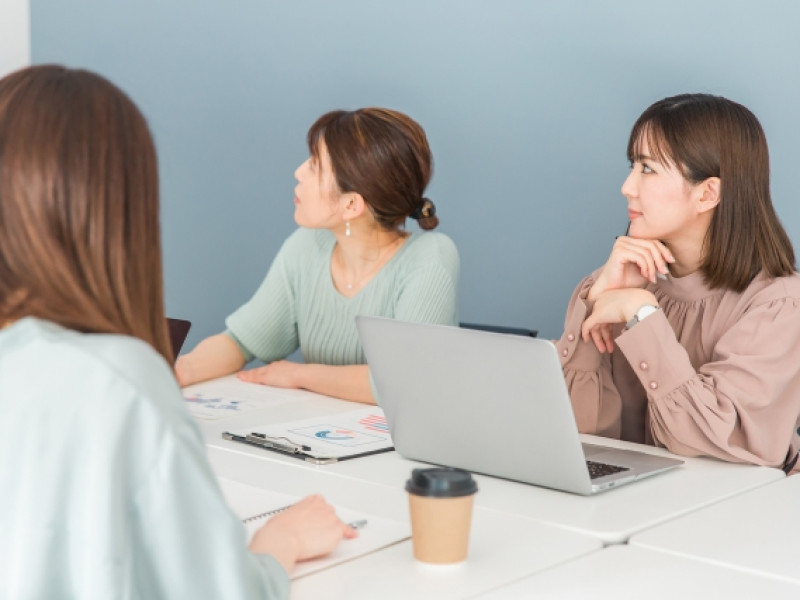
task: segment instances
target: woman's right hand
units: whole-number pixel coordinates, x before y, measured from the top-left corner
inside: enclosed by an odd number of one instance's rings
[[[358,532],[338,518],[333,507],[317,494],[305,498],[283,512],[271,518],[255,533],[250,544],[250,550],[256,553],[272,554],[290,573],[297,561],[309,559],[327,554],[333,550],[342,539],[350,539],[358,536]]]
[[[616,240],[609,258],[588,294],[586,299],[595,300],[604,292],[615,289],[632,288],[642,288],[649,282],[656,283],[657,273],[668,274],[668,264],[675,261],[674,257],[666,246],[658,240],[638,239],[620,235]]]

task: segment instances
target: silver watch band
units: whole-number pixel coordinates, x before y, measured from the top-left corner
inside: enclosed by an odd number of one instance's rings
[[[643,320],[650,315],[657,311],[659,307],[652,305],[642,305],[636,312],[633,316],[626,324],[625,329],[629,329],[639,322]]]

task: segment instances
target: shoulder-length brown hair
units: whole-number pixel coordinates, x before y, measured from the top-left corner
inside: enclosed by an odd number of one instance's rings
[[[0,319],[5,322],[32,315],[80,332],[131,334],[149,343],[171,363],[172,359],[163,305],[157,161],[154,145],[143,115],[122,91],[98,74],[53,65],[41,65],[20,70],[0,80]]]
[[[791,242],[775,212],[770,195],[768,147],[763,130],[755,115],[745,107],[722,97],[705,94],[685,94],[664,99],[653,104],[639,117],[630,134],[627,151],[629,160],[641,154],[639,147],[644,138],[653,157],[663,163],[676,165],[688,182],[698,183],[712,176],[720,179],[720,201],[714,211],[704,244],[704,254],[700,268],[709,287],[743,291],[761,270],[769,277],[785,276],[795,272],[795,257]]]
[[[417,219],[422,229],[434,229],[439,223],[434,204],[423,195],[432,175],[432,156],[424,130],[418,123],[403,113],[385,108],[363,108],[353,111],[335,110],[322,115],[309,129],[307,138],[310,155],[319,160],[319,143],[323,140],[330,157],[335,180],[340,192],[355,192],[361,195],[379,225],[388,230],[395,230],[403,226],[407,217]]]

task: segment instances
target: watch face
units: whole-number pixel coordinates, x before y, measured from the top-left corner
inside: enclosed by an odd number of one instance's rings
[[[658,306],[648,305],[644,305],[639,308],[631,319],[626,324],[625,328],[629,329],[637,323],[658,310]]]
[[[640,307],[636,314],[637,321],[640,321],[658,310],[658,307],[650,305],[645,305]]]

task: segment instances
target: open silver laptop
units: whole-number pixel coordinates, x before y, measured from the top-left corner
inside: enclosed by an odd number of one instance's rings
[[[549,340],[359,315],[355,320],[381,407],[384,411],[395,447],[405,458],[466,469],[471,471],[579,494],[589,494],[615,487],[680,465],[683,461],[639,452],[587,445],[581,443],[556,348]],[[612,472],[593,477],[589,469],[596,470],[595,464],[611,465],[598,470]]]

